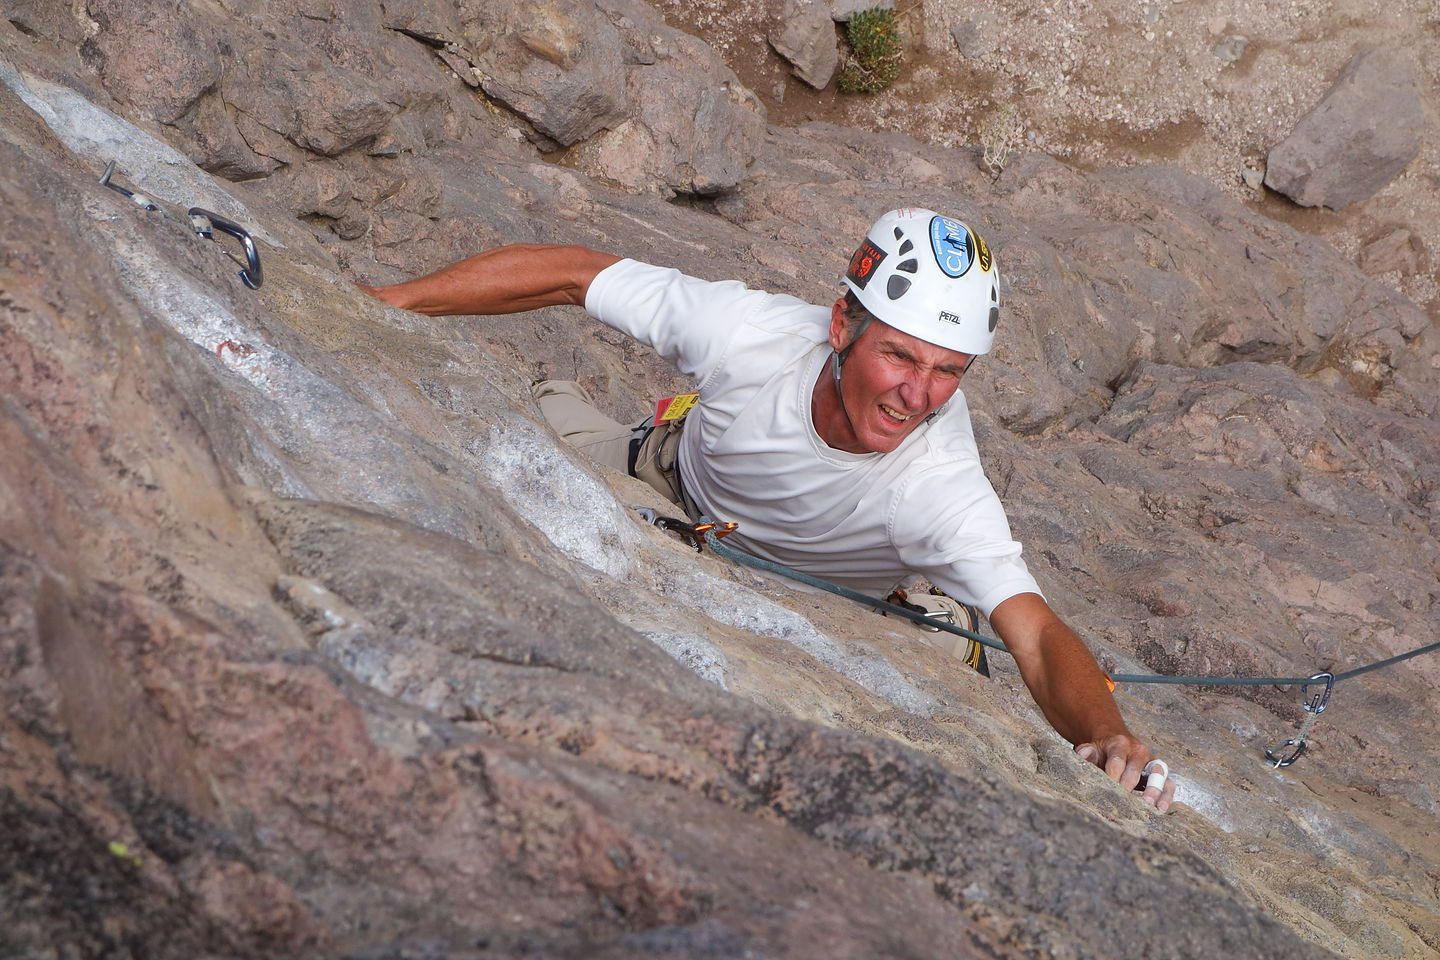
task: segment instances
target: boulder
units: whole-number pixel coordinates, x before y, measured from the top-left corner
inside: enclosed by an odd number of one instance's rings
[[[824,89],[833,77],[839,58],[837,39],[827,0],[785,0],[779,20],[768,32],[767,38],[771,46],[792,65],[796,76],[815,89]]]
[[[619,124],[627,116],[627,90],[619,31],[591,0],[551,0],[538,4],[509,0],[465,5],[462,9],[461,37],[482,75],[481,86],[487,94],[524,116],[538,131],[565,147]]]
[[[1428,255],[1421,240],[1409,230],[1402,227],[1393,227],[1364,245],[1360,253],[1359,264],[1362,270],[1373,276],[1395,271],[1402,276],[1413,276],[1428,268]]]
[[[163,0],[99,0],[87,8],[100,28],[81,48],[95,64],[107,90],[118,100],[163,123],[173,123],[218,82],[222,72],[217,37],[205,19],[194,14],[188,4],[177,4]]]
[[[961,55],[967,58],[980,58],[988,55],[997,49],[999,41],[996,17],[991,12],[982,12],[970,17],[958,20],[951,24],[950,33]]]
[[[1336,210],[1371,197],[1393,179],[1418,155],[1425,112],[1419,68],[1412,56],[1401,50],[1373,47],[1354,56],[1319,104],[1298,122],[1293,132],[1268,154],[1265,185],[1304,206],[1324,206]]]
[[[636,191],[673,195],[679,193],[707,195],[729,191],[744,180],[765,132],[765,109],[756,96],[744,86],[713,49],[696,38],[662,24],[647,7],[633,0],[603,0],[600,6],[627,38],[625,78],[626,119],[593,136],[569,152],[568,161],[596,176]]]

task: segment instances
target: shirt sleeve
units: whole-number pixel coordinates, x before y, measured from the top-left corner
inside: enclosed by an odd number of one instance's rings
[[[683,372],[703,380],[721,360],[740,325],[773,295],[751,290],[738,281],[713,282],[690,277],[674,269],[657,267],[627,259],[612,265],[596,275],[587,292],[585,307],[589,315],[645,344]]]
[[[976,459],[947,462],[942,469],[933,467],[910,479],[897,495],[890,524],[892,540],[907,568],[922,574],[948,594],[978,607],[987,617],[1003,601],[1021,593],[1041,593],[1023,558],[1021,544],[1013,539],[1001,502]]]

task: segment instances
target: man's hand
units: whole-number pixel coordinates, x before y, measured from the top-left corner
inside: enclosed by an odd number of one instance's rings
[[[1009,598],[994,608],[989,619],[1020,667],[1022,676],[1034,699],[1057,732],[1074,744],[1077,755],[1103,769],[1107,775],[1128,788],[1134,788],[1153,759],[1147,747],[1128,732],[1104,675],[1079,636],[1056,615],[1038,594],[1026,593]],[[1163,813],[1173,803],[1174,785],[1152,774],[1143,798]]]
[[[1154,759],[1146,745],[1126,734],[1116,734],[1099,743],[1085,742],[1076,745],[1074,749],[1077,755],[1101,768],[1109,777],[1128,789],[1134,789],[1149,770],[1143,800],[1155,807],[1158,812],[1166,812],[1173,802],[1175,786],[1162,762]]]

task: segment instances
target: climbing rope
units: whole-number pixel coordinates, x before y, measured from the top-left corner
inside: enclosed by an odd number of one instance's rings
[[[1324,672],[1302,677],[1241,677],[1120,674],[1106,677],[1112,685],[1120,683],[1196,685],[1201,686],[1301,686],[1303,696],[1309,686],[1323,683],[1325,688],[1303,704],[1306,715],[1296,735],[1280,744],[1265,749],[1266,758],[1277,768],[1290,766],[1306,752],[1309,734],[1320,714],[1326,707],[1336,683],[1440,649],[1440,641],[1389,658],[1338,674]],[[928,616],[764,559],[745,554],[724,545],[709,531],[703,533],[707,545],[718,555],[735,563],[776,574],[859,603],[885,615],[896,615],[934,629],[958,635],[1000,651],[1008,652],[1004,644],[973,631]],[[703,516],[700,524],[711,522]]]

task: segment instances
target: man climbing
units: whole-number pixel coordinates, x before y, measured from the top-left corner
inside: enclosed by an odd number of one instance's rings
[[[997,269],[985,241],[962,222],[927,210],[903,209],[881,216],[858,246],[845,276],[846,294],[828,308],[747,288],[737,282],[711,282],[578,246],[514,245],[492,249],[413,281],[362,290],[392,305],[434,316],[504,314],[569,303],[651,347],[697,381],[700,401],[683,421],[632,440],[632,430],[595,411],[579,385],[546,381],[536,385],[536,401],[559,433],[600,461],[643,478],[672,499],[711,516],[741,522],[727,545],[880,598],[916,574],[983,611],[1019,666],[1023,680],[1047,719],[1081,756],[1129,789],[1147,778],[1143,798],[1164,812],[1175,792],[1146,746],[1127,730],[1102,672],[1081,639],[1048,607],[1022,559],[998,498],[983,474],[960,382],[974,358],[989,351],[999,315]]]

